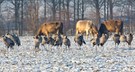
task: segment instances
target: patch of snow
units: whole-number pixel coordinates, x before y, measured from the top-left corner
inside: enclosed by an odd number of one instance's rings
[[[96,47],[92,47],[92,46],[90,43],[90,39],[86,40],[86,45],[81,46],[82,49],[79,49],[79,46],[74,42],[74,38],[73,36],[69,36],[69,38],[71,41],[71,48],[70,48],[66,50],[66,48],[64,45],[61,47],[56,47],[52,46],[52,48],[50,45],[40,46],[40,49],[36,51],[34,48],[33,36],[24,36],[19,38],[21,39],[21,46],[14,46],[14,49],[8,50],[7,49],[5,45],[1,42],[0,43],[0,72],[6,72],[11,71],[16,72],[31,72],[29,71],[36,72],[51,72],[49,71],[58,72],[91,72],[95,71],[112,72],[117,72],[121,71],[128,72],[134,72],[135,70],[135,39],[133,39],[131,50],[126,43],[121,43],[116,49],[114,43],[109,37],[109,40],[105,43],[104,47],[99,46],[98,48],[97,46],[97,54],[95,50]]]

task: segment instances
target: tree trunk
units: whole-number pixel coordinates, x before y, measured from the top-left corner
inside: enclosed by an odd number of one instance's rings
[[[129,30],[128,28],[130,34],[132,32],[132,28],[131,23],[132,25],[131,21],[132,17],[131,18],[132,13],[131,15],[132,9],[132,2],[131,4],[130,0],[128,0],[128,15],[127,13],[129,20]]]
[[[63,21],[65,25],[65,14],[66,8],[65,7],[64,0],[62,1],[63,11]]]
[[[99,4],[99,0],[93,0],[95,1],[96,11],[96,21],[97,23],[95,24],[100,24],[100,9]]]
[[[36,11],[35,16],[35,22],[36,26],[35,24],[36,28],[36,29],[35,33],[38,29],[39,23],[39,17],[38,19],[39,15],[39,11],[38,13],[39,9],[39,4],[38,0],[36,0],[35,4],[36,2],[36,6],[35,13]]]
[[[5,0],[0,0],[0,5],[1,3]]]
[[[19,24],[19,0],[15,0],[15,30],[18,31],[19,29],[18,30]]]
[[[77,0],[77,20],[79,20],[79,1],[81,0]]]
[[[0,17],[1,15],[1,2],[0,4]]]
[[[84,17],[84,0],[82,0],[82,17],[81,17],[83,21]]]
[[[66,11],[67,18],[67,22],[65,23],[69,24],[67,26],[68,28],[70,26],[70,22],[69,11],[69,0],[67,0],[67,13]]]
[[[109,0],[110,8],[110,19],[113,19],[113,5],[112,0]]]
[[[23,31],[23,2],[24,4],[23,0],[21,0],[21,21],[20,25],[21,23],[19,33],[22,37]]]
[[[107,21],[109,18],[109,1],[107,0]]]
[[[53,21],[57,19],[55,19],[56,17],[56,6],[55,2],[56,4],[55,0],[52,0],[53,6],[52,10],[53,16],[52,21],[53,19]]]
[[[0,17],[1,15],[1,2],[0,4]]]
[[[61,21],[61,0],[59,0],[59,21]]]
[[[106,20],[106,0],[104,0],[104,20]]]
[[[44,20],[46,21],[46,0],[44,0],[44,17],[45,19]]]
[[[76,0],[74,0],[74,25],[76,21]]]

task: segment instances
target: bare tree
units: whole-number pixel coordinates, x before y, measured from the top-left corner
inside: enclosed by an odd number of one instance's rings
[[[135,24],[133,24],[135,21],[135,16],[134,18],[135,13],[135,9],[134,4],[135,6],[135,0],[4,0],[0,0],[0,6],[0,10],[4,10],[5,11],[0,11],[0,14],[1,24],[13,24],[14,27],[12,27],[15,30],[19,31],[19,34],[22,35],[24,30],[35,33],[40,24],[39,22],[41,21],[40,19],[44,18],[44,21],[53,21],[58,20],[63,22],[64,24],[65,33],[69,28],[73,28],[74,29],[77,20],[82,19],[91,19],[95,22],[93,23],[100,25],[102,17],[104,20],[111,19],[115,19],[119,18],[123,20],[125,24],[128,24],[127,27],[130,23],[130,31],[133,31]],[[7,8],[9,9],[4,9],[4,7],[7,2],[13,4]],[[8,16],[2,13],[6,12],[8,11],[12,11],[7,14],[13,17],[6,17]],[[7,27],[10,29],[12,28],[9,26]],[[1,4],[3,2],[5,4]],[[2,27],[2,25],[0,27],[1,29]],[[2,5],[4,6],[1,7],[1,5]],[[88,15],[84,14],[87,13]],[[1,21],[4,20],[5,18],[5,21]],[[87,10],[85,9],[88,8]],[[88,11],[90,12],[85,12]],[[40,15],[44,15],[42,16]],[[42,17],[38,17],[40,16]],[[88,10],[89,9],[91,10]],[[4,25],[3,26],[4,28]]]
[[[76,11],[77,15],[77,20],[79,20],[79,12],[80,14],[79,10],[79,6],[80,0],[77,0],[77,11],[76,9],[77,13]]]
[[[19,18],[20,20],[19,15],[20,4],[20,0],[11,0],[11,2],[14,6],[14,7],[15,14],[14,12],[15,19],[15,30],[18,31],[19,29]]]
[[[0,0],[0,17],[1,15],[1,3],[5,0]]]
[[[24,2],[24,0],[21,0],[21,15],[20,13],[21,17],[21,19],[20,17],[21,21],[19,25],[19,34],[22,35],[23,33],[23,26],[24,28],[23,23],[24,13],[23,12],[24,8],[23,10]]]
[[[110,19],[113,19],[113,4],[112,0],[109,0],[110,8]]]
[[[44,0],[44,17],[45,19],[44,20],[46,21],[46,11],[47,5],[46,7],[47,2],[48,1]]]
[[[33,33],[36,33],[37,31],[37,29],[39,25],[39,1],[37,0],[29,0],[28,5],[28,10],[27,8],[28,13],[27,17],[28,17],[27,21],[28,19],[28,29],[29,31],[33,31]]]
[[[82,0],[82,8],[81,6],[82,10],[81,18],[83,21],[84,17],[84,0]]]
[[[69,25],[67,25],[69,28],[70,24],[70,21],[69,12],[70,14],[69,10],[69,6],[70,0],[66,0],[66,8],[67,6],[66,10],[67,8],[66,14],[67,18],[66,16],[67,20],[67,22],[65,22]]]
[[[103,5],[104,1],[105,0],[92,0],[91,5],[92,3],[92,5],[96,10],[96,24],[100,24],[101,20],[100,21],[101,16],[100,15],[100,10]]]
[[[5,0],[0,0],[0,14],[1,12],[1,3]]]
[[[3,34],[4,34],[5,30],[4,29],[3,20],[1,8],[1,5],[4,0],[0,0],[0,35]]]
[[[53,15],[52,20],[56,20],[56,8],[57,4],[56,0],[51,0],[52,4],[53,4],[52,7],[52,15],[53,13],[52,17]]]
[[[61,0],[59,0],[59,21],[61,21]]]
[[[74,25],[76,21],[75,22],[76,18],[76,0],[74,0],[73,4],[74,2]]]

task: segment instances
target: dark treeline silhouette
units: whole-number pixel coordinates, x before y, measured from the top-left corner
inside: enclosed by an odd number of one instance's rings
[[[101,22],[105,21],[103,20],[114,19],[119,19],[123,20],[124,24],[124,30],[125,28],[127,32],[132,32],[134,31],[135,23],[135,0],[0,0],[0,35],[4,34],[7,32],[16,32],[20,35],[24,35],[28,34],[31,35],[35,35],[37,31],[39,26],[45,22],[54,21],[59,21],[63,22],[64,26],[64,33],[70,35],[74,35],[75,29],[75,25],[78,20],[84,20],[84,19],[93,21],[95,25],[100,26]]]

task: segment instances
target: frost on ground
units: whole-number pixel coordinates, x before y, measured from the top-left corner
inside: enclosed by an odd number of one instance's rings
[[[48,45],[42,46],[40,46],[40,50],[38,49],[35,50],[34,47],[33,37],[31,36],[30,36],[21,37],[21,39],[22,44],[20,47],[16,46],[14,46],[14,49],[8,50],[7,50],[5,46],[1,41],[0,44],[0,72],[41,72],[39,71],[46,72],[51,72],[49,71],[56,72],[90,72],[94,71],[96,72],[100,71],[109,72],[114,72],[119,71],[128,72],[135,71],[135,38],[132,43],[131,49],[129,49],[128,45],[125,43],[121,43],[116,49],[114,43],[110,38],[107,42],[104,46],[105,47],[97,47],[97,54],[95,50],[96,47],[92,47],[89,40],[86,41],[86,45],[83,45],[80,50],[79,47],[76,43],[75,45],[73,37],[69,37],[69,38],[71,41],[71,48],[69,49],[65,49],[67,48],[63,45],[62,47],[52,47]]]

